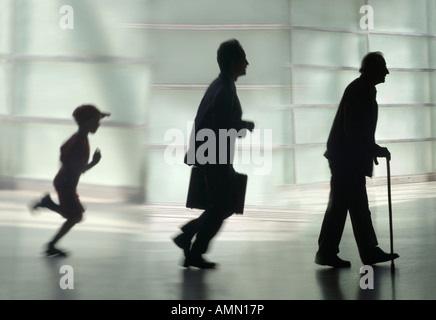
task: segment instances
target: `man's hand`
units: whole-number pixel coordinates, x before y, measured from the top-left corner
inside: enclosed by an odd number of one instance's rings
[[[247,129],[251,132],[252,132],[255,126],[254,122],[250,121],[246,121],[246,129]]]
[[[375,164],[377,165],[379,164],[377,159],[378,157],[382,157],[387,158],[388,161],[392,160],[391,159],[391,155],[388,149],[384,147],[379,147],[376,152],[374,159]]]

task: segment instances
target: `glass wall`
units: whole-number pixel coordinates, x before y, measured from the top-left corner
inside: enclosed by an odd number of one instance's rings
[[[111,113],[95,136],[90,137],[91,149],[100,148],[103,155],[101,163],[82,178],[81,183],[93,186],[128,189],[145,203],[184,203],[186,196],[190,170],[182,161],[197,108],[207,86],[220,73],[216,61],[216,50],[221,42],[236,37],[245,49],[249,63],[247,75],[238,79],[237,87],[245,118],[255,122],[257,131],[239,141],[235,168],[250,175],[246,202],[256,206],[281,187],[326,182],[331,177],[323,154],[330,127],[343,91],[350,81],[357,77],[361,59],[369,51],[383,51],[390,71],[385,84],[377,85],[377,96],[380,107],[376,140],[392,151],[392,175],[399,177],[435,178],[436,160],[436,21],[436,2],[431,0],[277,0],[273,1],[259,0],[73,0],[0,0],[0,188],[13,187],[16,181],[50,182],[59,167],[59,147],[76,129],[70,113],[82,103],[92,103]],[[385,176],[385,167],[381,165],[375,169],[375,178]]]

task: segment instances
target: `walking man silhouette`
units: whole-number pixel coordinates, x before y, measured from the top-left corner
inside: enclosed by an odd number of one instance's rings
[[[378,247],[378,241],[373,227],[366,189],[366,176],[371,177],[373,172],[373,161],[378,164],[377,157],[384,157],[391,159],[389,150],[376,144],[375,135],[378,113],[378,105],[376,99],[376,85],[385,82],[385,76],[389,74],[384,57],[381,52],[370,52],[363,58],[360,70],[361,76],[350,83],[345,90],[333,123],[327,143],[327,150],[324,155],[328,160],[331,172],[331,187],[329,201],[324,217],[318,241],[319,246],[315,259],[315,263],[335,267],[349,267],[351,263],[338,257],[340,243],[348,211],[349,211],[354,235],[362,262],[367,265],[388,261],[399,257],[398,254],[388,254]]]
[[[237,94],[235,84],[239,76],[245,75],[248,64],[244,50],[237,40],[232,39],[220,44],[217,54],[217,60],[221,73],[209,86],[199,106],[191,135],[192,144],[185,158],[185,163],[198,167],[206,183],[209,203],[207,209],[197,218],[190,221],[181,228],[182,233],[173,239],[176,245],[184,251],[185,256],[184,267],[192,266],[204,269],[215,268],[217,263],[207,261],[202,255],[206,252],[212,239],[222,226],[224,220],[233,214],[229,207],[229,202],[235,191],[235,172],[233,165],[234,144],[236,136],[232,135],[224,140],[220,139],[214,146],[201,153],[206,143],[211,147],[210,141],[200,141],[199,137],[202,132],[213,132],[216,141],[223,130],[228,131],[233,129],[238,132],[238,137],[244,136],[245,129],[254,130],[254,122],[242,120],[242,110]],[[195,242],[191,242],[195,235]]]

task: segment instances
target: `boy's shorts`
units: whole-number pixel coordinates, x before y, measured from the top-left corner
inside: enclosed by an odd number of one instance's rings
[[[60,193],[58,190],[58,195],[60,208],[62,213],[62,216],[68,219],[74,218],[78,223],[82,220],[83,216],[84,209],[79,199],[79,196],[75,193],[65,192],[61,191]]]

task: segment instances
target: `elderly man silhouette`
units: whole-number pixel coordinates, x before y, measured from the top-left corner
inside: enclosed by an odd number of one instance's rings
[[[376,144],[375,135],[378,113],[378,105],[376,99],[376,85],[385,82],[385,76],[389,74],[384,57],[381,52],[370,52],[363,58],[360,70],[361,76],[350,83],[345,90],[338,109],[328,138],[325,156],[328,160],[331,172],[331,188],[328,206],[325,213],[318,241],[319,246],[315,259],[316,264],[334,267],[349,267],[351,263],[338,257],[340,243],[348,211],[349,211],[354,235],[362,262],[366,265],[389,261],[399,257],[396,253],[388,254],[378,247],[378,241],[374,230],[368,203],[366,187],[366,176],[371,177],[373,172],[373,162],[377,163],[377,157],[384,157],[391,159],[389,150]]]

